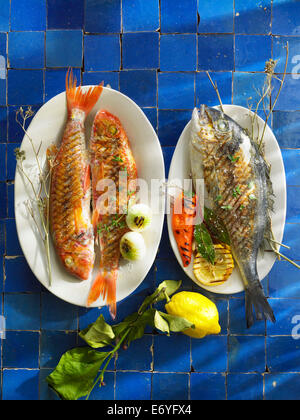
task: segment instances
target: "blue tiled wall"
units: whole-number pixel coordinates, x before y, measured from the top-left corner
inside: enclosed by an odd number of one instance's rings
[[[73,65],[77,78],[85,84],[95,84],[104,81],[129,96],[141,106],[158,133],[163,149],[167,172],[180,133],[190,118],[193,107],[202,103],[217,105],[216,95],[205,74],[208,69],[217,83],[224,103],[246,105],[249,97],[255,98],[254,84],[260,87],[264,79],[264,62],[269,58],[280,59],[277,69],[282,73],[284,66],[284,44],[289,41],[290,53],[286,83],[271,120],[275,134],[282,149],[287,176],[288,194],[287,222],[284,241],[293,248],[286,255],[300,260],[299,180],[300,146],[300,101],[299,97],[300,43],[300,3],[296,0],[223,0],[215,3],[210,0],[0,0],[0,295],[0,311],[7,319],[7,338],[1,342],[1,364],[0,395],[4,400],[19,399],[56,399],[44,381],[64,351],[80,343],[77,331],[97,319],[99,311],[80,308],[62,302],[43,289],[28,268],[17,240],[13,209],[14,149],[22,141],[22,133],[15,122],[15,112],[20,105],[33,105],[36,111],[47,100],[63,90],[66,69]],[[249,331],[245,329],[243,295],[225,297],[207,294],[218,306],[222,330],[219,336],[196,340],[178,334],[170,338],[149,332],[142,340],[135,342],[129,350],[120,352],[118,358],[112,362],[105,380],[106,387],[96,390],[92,399],[267,399],[300,399],[300,342],[298,338],[297,316],[300,312],[299,270],[280,260],[263,283],[277,317],[277,325],[258,323]],[[136,309],[145,296],[161,281],[167,278],[182,279],[185,290],[200,290],[182,272],[170,248],[166,226],[154,266],[139,289],[118,306],[118,321]],[[108,317],[107,309],[102,309],[103,314]]]

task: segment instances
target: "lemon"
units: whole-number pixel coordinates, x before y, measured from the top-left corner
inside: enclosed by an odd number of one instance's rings
[[[221,330],[219,323],[219,314],[216,305],[209,299],[199,293],[183,291],[173,295],[170,301],[165,306],[167,312],[172,315],[176,315],[184,318],[195,325],[195,329],[191,328],[184,330],[183,333],[194,338],[202,338],[208,335],[219,334]]]

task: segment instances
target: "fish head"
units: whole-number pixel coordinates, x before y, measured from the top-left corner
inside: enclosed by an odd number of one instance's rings
[[[82,280],[88,280],[90,276],[93,267],[94,261],[94,257],[93,253],[85,252],[80,253],[65,253],[60,257],[62,257],[62,261],[64,265],[68,272],[70,272],[74,276]]]
[[[103,110],[100,110],[97,114],[95,118],[94,125],[94,129],[95,129],[98,136],[109,139],[118,137],[120,133],[120,123],[118,119],[107,111]]]
[[[191,140],[194,147],[204,146],[207,144],[211,145],[216,144],[216,147],[220,142],[229,141],[232,137],[233,128],[231,122],[226,117],[223,112],[212,108],[210,108],[205,105],[201,105],[200,110],[196,108],[194,109],[192,117],[192,133]]]

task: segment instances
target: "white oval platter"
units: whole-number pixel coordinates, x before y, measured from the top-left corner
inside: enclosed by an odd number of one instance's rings
[[[53,280],[51,287],[49,287],[47,270],[43,248],[43,243],[35,229],[33,222],[26,210],[25,203],[28,199],[28,185],[17,169],[15,179],[15,210],[17,231],[22,250],[32,271],[40,282],[56,296],[70,303],[86,307],[86,300],[92,280],[80,282],[66,272],[57,257],[51,240],[51,253]],[[98,109],[105,109],[117,116],[126,130],[137,166],[139,178],[144,179],[150,187],[152,178],[165,180],[165,173],[163,156],[159,141],[155,132],[149,121],[143,112],[131,99],[117,91],[109,88],[103,88],[103,94],[86,120],[86,136],[89,140],[92,124]],[[140,284],[146,276],[154,261],[161,237],[164,217],[164,197],[160,197],[162,210],[153,216],[152,226],[143,234],[146,244],[147,252],[143,260],[132,263],[121,261],[117,285],[117,301],[120,301],[130,295]],[[41,108],[34,117],[27,131],[28,136],[32,138],[36,148],[41,144],[40,154],[42,163],[46,163],[46,148],[53,143],[60,144],[67,116],[65,92],[54,97]],[[29,140],[25,134],[20,150],[25,150],[26,158],[24,165],[25,169],[30,172],[37,183],[37,175],[36,163]],[[92,307],[99,307],[105,305],[101,297]],[[92,279],[96,273],[96,263]]]
[[[282,242],[286,215],[286,182],[284,166],[280,148],[274,135],[271,129],[267,126],[264,138],[265,148],[265,156],[271,167],[271,179],[273,186],[275,196],[274,211],[271,216],[274,236],[278,242]],[[197,281],[193,273],[193,260],[187,268],[184,268],[181,259],[172,230],[170,213],[167,217],[168,225],[168,231],[171,245],[178,261],[185,273],[197,284],[201,287],[211,292],[219,294],[233,294],[238,293],[244,290],[242,281],[239,270],[236,266],[233,272],[229,279],[221,285],[214,287],[208,287],[201,284]],[[190,178],[190,164],[188,148],[188,144],[190,136],[190,121],[183,131],[180,137],[175,150],[170,167],[168,179],[169,184],[178,179],[182,180]],[[223,105],[224,112],[241,126],[246,129],[251,129],[251,118],[252,112],[243,107],[234,105]],[[257,265],[260,280],[266,277],[270,271],[276,259],[275,253],[270,252],[259,253]],[[262,132],[264,121],[258,116],[258,124],[260,132]]]

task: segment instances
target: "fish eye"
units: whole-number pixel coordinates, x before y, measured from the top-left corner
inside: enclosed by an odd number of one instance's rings
[[[229,130],[229,125],[227,121],[223,119],[222,120],[218,120],[216,126],[217,130],[223,132],[228,132]]]

